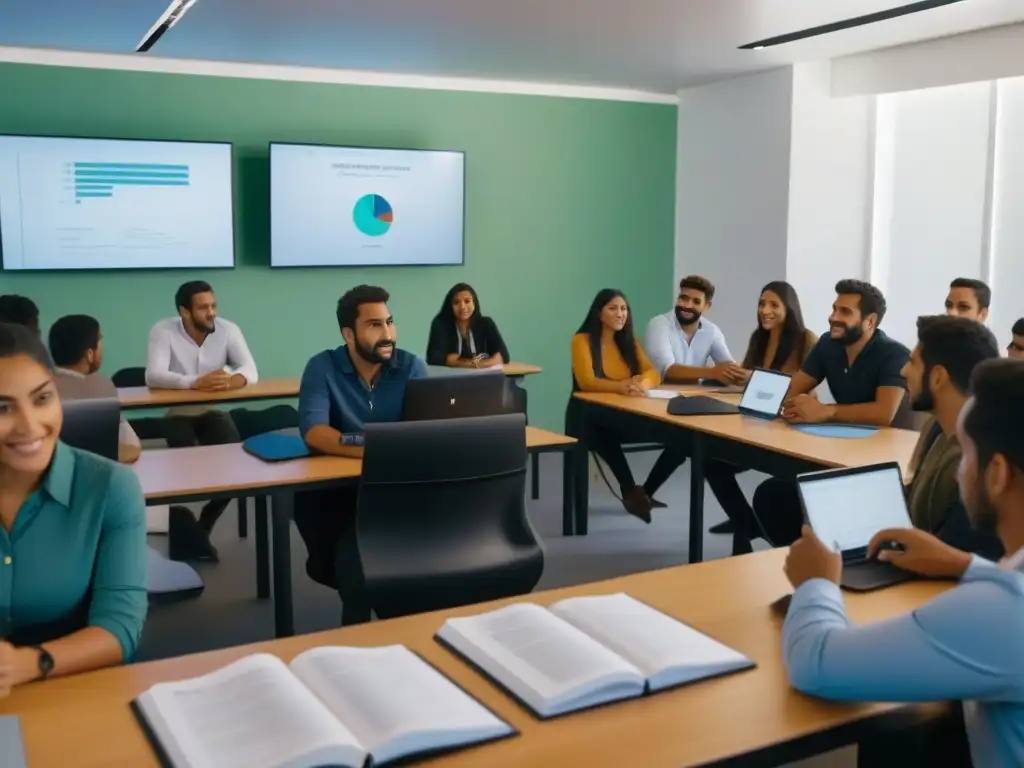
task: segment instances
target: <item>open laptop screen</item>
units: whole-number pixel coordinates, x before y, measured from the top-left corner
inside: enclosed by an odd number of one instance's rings
[[[802,502],[810,526],[824,543],[842,553],[865,549],[873,536],[881,530],[889,528],[911,528],[912,524],[908,513],[899,468],[892,463],[862,470],[841,470],[821,472],[798,476],[797,481]]]
[[[739,404],[740,410],[751,411],[770,416],[774,416],[778,414],[787,393],[791,379],[789,375],[770,370],[756,369],[752,373]]]

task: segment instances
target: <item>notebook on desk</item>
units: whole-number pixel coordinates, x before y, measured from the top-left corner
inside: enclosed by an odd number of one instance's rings
[[[310,456],[311,452],[301,437],[296,434],[277,432],[270,432],[251,437],[242,442],[242,447],[246,452],[264,461],[275,462],[291,460]]]
[[[304,651],[286,665],[279,657],[265,653],[249,655],[205,676],[155,685],[132,702],[132,709],[163,766],[170,768],[199,768],[203,766],[244,766],[248,768],[285,768],[323,766],[362,768],[442,752],[514,735],[518,732],[408,648],[395,645],[373,648],[327,646]]]
[[[565,599],[546,608],[535,604],[519,603],[475,616],[448,619],[435,636],[438,640],[469,662],[542,720],[754,667],[751,659],[668,615],[623,593]]]

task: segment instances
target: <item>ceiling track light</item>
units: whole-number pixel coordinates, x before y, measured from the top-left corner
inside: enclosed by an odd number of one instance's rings
[[[856,27],[872,24],[961,2],[965,0],[921,0],[909,4],[886,10],[847,19],[753,42],[738,47],[742,50],[758,50]]]
[[[183,17],[188,10],[195,4],[197,0],[172,0],[168,7],[138,44],[136,52],[148,52],[158,40]]]

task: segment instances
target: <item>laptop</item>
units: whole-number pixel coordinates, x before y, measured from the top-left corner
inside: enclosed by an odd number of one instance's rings
[[[423,378],[409,380],[406,385],[403,414],[403,421],[418,421],[489,416],[506,414],[512,411],[506,399],[506,377],[499,371],[487,371],[469,375],[460,372],[440,373]]]
[[[744,389],[738,406],[710,397],[701,395],[686,397],[682,396],[669,400],[668,413],[677,416],[741,414],[766,419],[773,419],[778,416],[789,388],[791,376],[774,370],[758,368],[753,370]]]
[[[894,462],[861,467],[827,470],[799,475],[796,481],[806,521],[821,540],[841,553],[843,564],[841,586],[852,591],[869,591],[914,579],[914,575],[891,564],[868,558],[867,547],[874,534],[886,528],[913,528],[908,510],[899,465]]]

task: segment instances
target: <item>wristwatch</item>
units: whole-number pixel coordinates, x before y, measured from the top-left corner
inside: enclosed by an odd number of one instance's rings
[[[54,668],[54,660],[51,654],[45,648],[40,645],[30,646],[38,652],[38,661],[39,679],[45,680]]]

